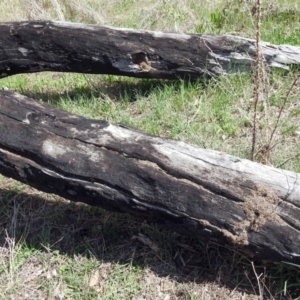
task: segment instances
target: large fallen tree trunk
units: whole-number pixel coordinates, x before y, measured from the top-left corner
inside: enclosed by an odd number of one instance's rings
[[[34,186],[43,191],[54,193],[74,201],[79,201],[109,209],[144,217],[151,217],[180,232],[204,239],[227,244],[249,252],[259,257],[276,261],[291,261],[300,264],[300,180],[298,174],[266,166],[211,150],[204,150],[181,142],[150,136],[134,130],[118,126],[114,126],[104,121],[90,120],[67,113],[18,94],[0,91],[0,172],[5,175]]]
[[[243,72],[251,70],[255,60],[256,51],[255,40],[229,35],[206,35],[186,34],[115,28],[62,22],[38,21],[24,22],[0,23],[0,78],[20,73],[47,71],[76,72],[99,74],[111,74],[147,78],[176,79],[182,77],[198,78],[204,75],[216,75],[234,72]],[[273,67],[287,69],[291,66],[300,64],[300,48],[293,46],[276,46],[261,42],[261,52],[267,65]]]

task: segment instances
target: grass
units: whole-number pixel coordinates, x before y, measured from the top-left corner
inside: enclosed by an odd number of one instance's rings
[[[296,299],[300,293],[299,266],[254,261],[252,267],[251,258],[220,245],[205,244],[144,221],[80,204],[75,204],[53,195],[44,194],[27,186],[0,176],[0,299],[212,299],[257,299],[261,296],[260,285],[266,299]],[[27,95],[68,111],[91,118],[105,119],[113,123],[124,123],[142,130],[148,133],[185,141],[206,148],[216,149],[241,157],[249,158],[252,132],[253,78],[249,75],[237,75],[220,78],[205,83],[197,82],[141,80],[111,76],[90,76],[78,74],[41,73],[14,76],[0,81],[0,86]],[[3,0],[0,4],[1,21],[33,19],[60,19],[62,14],[65,20],[116,26],[200,33],[228,33],[255,38],[253,1],[222,0],[208,1],[184,0],[139,1],[135,0],[90,1],[42,0],[29,1]],[[299,152],[300,120],[299,83],[293,89],[283,110],[275,136],[269,164],[300,173]],[[285,44],[300,45],[298,0],[280,0],[263,2],[262,39],[275,44]],[[262,148],[267,143],[288,90],[299,71],[289,73],[273,72],[263,86],[265,101],[258,105],[258,149]],[[258,150],[255,158],[264,163],[264,158]]]

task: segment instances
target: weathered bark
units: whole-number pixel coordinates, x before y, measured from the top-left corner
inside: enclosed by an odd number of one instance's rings
[[[21,95],[9,92],[0,91],[0,172],[5,175],[34,186],[43,191],[54,193],[74,201],[79,201],[113,210],[130,213],[134,215],[153,218],[180,232],[204,239],[227,244],[249,252],[259,257],[276,261],[291,261],[300,264],[300,181],[298,174],[266,166],[211,150],[205,150],[180,142],[147,135],[131,129],[112,125],[104,121],[90,120],[64,112]]]
[[[110,74],[149,78],[174,79],[185,77],[198,78],[204,75],[216,75],[234,72],[246,72],[252,69],[255,58],[256,48],[254,40],[230,35],[205,35],[170,33],[153,31],[126,29],[61,22],[40,21],[0,23],[0,78],[20,73],[47,71],[76,72],[98,74]],[[275,46],[268,43],[261,42],[262,53],[268,66],[273,67],[287,69],[291,66],[300,64],[300,48],[293,46]]]

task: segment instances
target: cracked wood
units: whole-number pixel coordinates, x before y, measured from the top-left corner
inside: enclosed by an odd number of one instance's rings
[[[21,73],[48,71],[70,72],[123,75],[144,78],[176,79],[187,77],[195,79],[207,76],[238,72],[249,72],[253,68],[256,52],[255,40],[229,35],[219,35],[168,33],[157,31],[139,30],[80,24],[76,23],[45,21],[27,21],[23,22],[0,23],[0,78]],[[300,48],[286,45],[278,46],[261,41],[261,52],[267,65],[271,68],[289,69],[300,64]]]
[[[298,174],[273,168],[235,157],[216,151],[199,148],[185,143],[147,135],[141,132],[110,124],[105,121],[88,119],[68,113],[45,104],[15,93],[0,91],[0,172],[4,175],[34,186],[42,191],[54,193],[74,201],[78,201],[121,212],[128,212],[136,216],[150,218],[182,233],[228,245],[249,252],[258,257],[276,261],[282,260],[300,263],[300,225],[298,218],[300,211],[300,181]]]

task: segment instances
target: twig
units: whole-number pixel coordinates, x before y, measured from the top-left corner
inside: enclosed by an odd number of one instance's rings
[[[300,153],[299,153],[295,155],[291,157],[290,157],[283,162],[276,166],[276,168],[280,168],[284,165],[291,160],[299,157],[300,155]]]
[[[262,70],[261,59],[261,54],[260,41],[261,39],[260,35],[261,21],[262,16],[261,15],[261,0],[256,0],[256,15],[257,13],[256,22],[256,60],[255,65],[254,86],[254,110],[253,123],[252,140],[251,159],[254,160],[255,154],[256,143],[257,127],[257,109],[260,98],[260,96],[261,82],[260,82]]]
[[[292,90],[296,84],[300,77],[300,75],[298,75],[294,80],[287,93],[284,99],[283,103],[281,107],[277,118],[276,123],[271,134],[268,145],[267,145],[269,149],[271,144],[271,143],[273,139],[275,133],[278,127],[279,122],[281,118],[282,113],[284,108],[285,107],[289,97]]]
[[[260,278],[263,274],[262,272],[258,277],[258,274],[256,272],[255,267],[253,262],[251,262],[251,263],[253,270],[254,273],[257,280],[259,291],[259,298],[262,300],[263,300],[263,289],[260,282]]]

